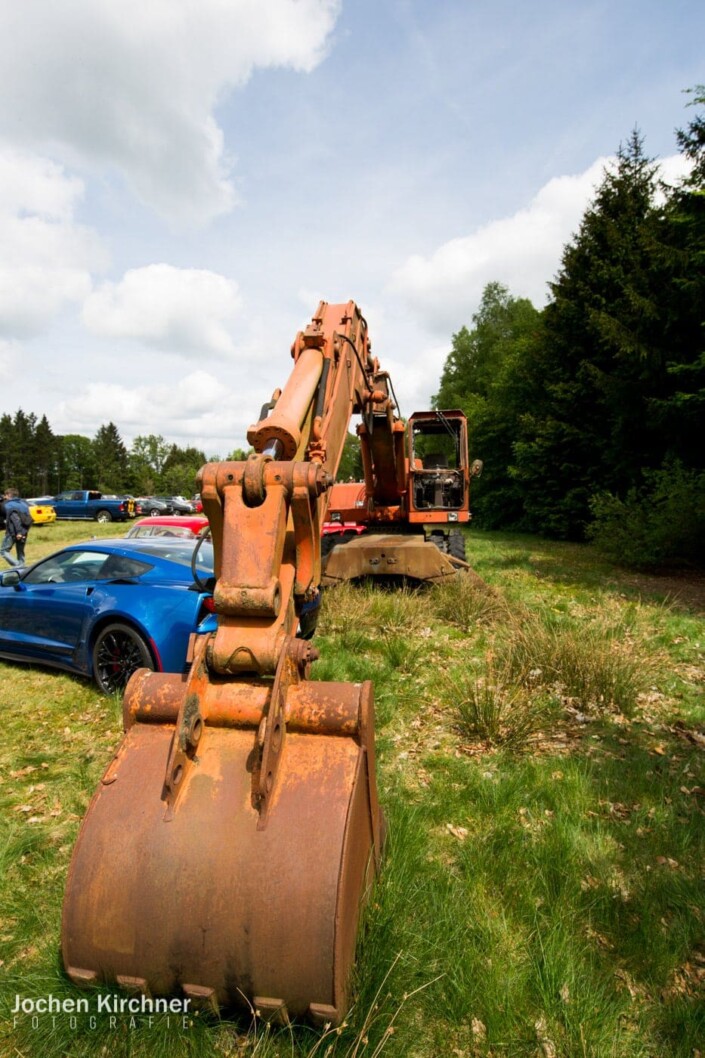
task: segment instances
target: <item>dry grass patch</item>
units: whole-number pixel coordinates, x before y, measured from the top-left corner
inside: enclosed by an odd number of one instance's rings
[[[433,616],[428,593],[425,589],[413,589],[406,586],[387,588],[381,585],[369,584],[355,584],[347,582],[325,591],[318,628],[319,634],[329,635],[355,629],[374,638],[380,634],[388,636],[414,635],[427,628]]]
[[[497,664],[493,655],[488,652],[483,662],[470,668],[459,665],[450,670],[443,678],[443,698],[454,714],[459,732],[466,738],[483,740],[491,744],[516,747],[525,743],[528,737],[544,725],[551,712],[551,703],[547,696],[516,683],[507,669]]]
[[[464,631],[468,631],[478,624],[486,624],[509,619],[512,612],[510,605],[502,593],[489,585],[473,572],[458,574],[433,587],[430,594],[431,604],[437,618],[459,627]]]
[[[638,696],[647,689],[653,677],[654,662],[640,650],[629,625],[596,620],[579,624],[566,621],[543,620],[537,615],[518,623],[513,623],[508,634],[498,643],[498,654],[502,667],[515,682],[528,689],[543,687],[587,711],[616,711],[629,716],[634,712]]]

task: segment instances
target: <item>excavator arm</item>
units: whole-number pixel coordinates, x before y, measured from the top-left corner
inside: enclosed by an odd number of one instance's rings
[[[275,672],[284,636],[295,634],[297,612],[317,593],[320,582],[320,531],[354,407],[369,417],[389,398],[374,384],[380,369],[371,356],[366,322],[355,304],[333,305],[322,302],[308,329],[298,334],[291,350],[295,365],[284,390],[275,393],[266,416],[248,430],[248,440],[255,451],[246,462],[211,463],[200,471],[199,484],[215,547],[215,606],[220,618],[215,640],[209,649],[209,665],[216,673],[231,674],[248,671],[264,675]]]
[[[380,861],[381,827],[375,777],[372,684],[310,682],[307,676],[318,651],[295,635],[299,611],[317,595],[321,577],[320,529],[353,410],[367,423],[393,415],[385,378],[371,355],[366,323],[354,302],[333,306],[322,301],[310,325],[294,340],[292,374],[247,433],[255,452],[245,461],[206,464],[198,478],[214,541],[216,632],[192,638],[187,676],[137,670],[124,697],[124,737],[88,808],[71,862],[63,909],[62,948],[67,974],[80,986],[106,981],[152,995],[183,993],[192,1003],[215,1007],[254,1004],[262,1013],[283,1020],[298,1015],[336,1024],[346,1013],[359,910]]]

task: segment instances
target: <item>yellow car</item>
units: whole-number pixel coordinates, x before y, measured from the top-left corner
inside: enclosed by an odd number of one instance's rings
[[[42,503],[37,503],[29,502],[28,504],[31,516],[35,524],[48,524],[54,522],[57,516],[54,507],[48,504]]]

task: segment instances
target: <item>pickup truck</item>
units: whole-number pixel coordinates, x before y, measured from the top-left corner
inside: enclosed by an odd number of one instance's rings
[[[52,497],[48,501],[55,509],[57,519],[86,520],[93,520],[104,523],[112,521],[125,521],[130,518],[134,517],[134,501],[119,497],[104,497],[101,492],[92,490],[69,490]]]

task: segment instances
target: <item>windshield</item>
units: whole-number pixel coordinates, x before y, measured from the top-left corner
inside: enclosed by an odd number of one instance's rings
[[[156,538],[152,541],[140,541],[139,553],[155,556],[191,568],[195,539],[188,540]],[[211,576],[214,570],[214,564],[213,547],[211,541],[204,541],[199,550],[196,567],[199,572]]]

